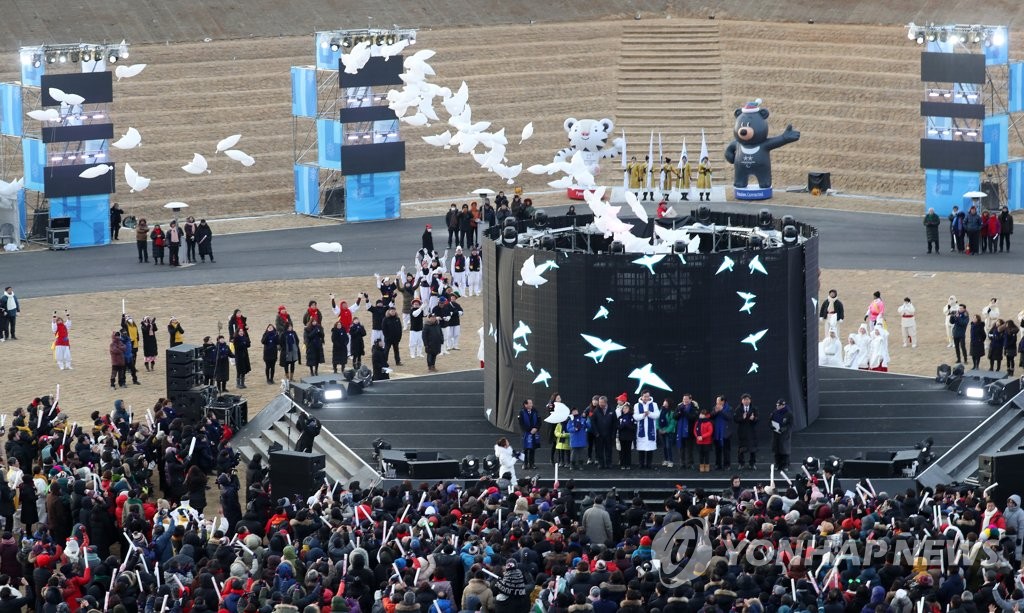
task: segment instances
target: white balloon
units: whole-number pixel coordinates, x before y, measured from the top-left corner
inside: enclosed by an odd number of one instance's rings
[[[428,120],[426,116],[419,112],[414,115],[404,117],[400,120],[412,126],[423,126],[427,124]]]
[[[255,159],[244,152],[240,150],[230,149],[225,151],[225,155],[234,160],[240,162],[243,166],[248,167],[254,165]]]
[[[118,140],[111,143],[111,146],[119,149],[126,150],[132,149],[140,145],[141,141],[141,134],[133,127],[129,127],[126,133]]]
[[[442,103],[451,116],[456,116],[460,114],[468,101],[468,86],[464,80],[460,86],[457,92],[453,94]]]
[[[130,164],[126,162],[124,170],[125,178],[127,183],[131,189],[131,193],[140,192],[146,189],[150,185],[151,179],[140,176]]]
[[[82,104],[85,102],[85,98],[79,95],[71,93],[66,93],[62,101],[72,106],[77,106]]]
[[[548,185],[556,189],[569,188],[573,186],[574,182],[571,176],[565,176],[560,179],[554,181],[548,182]]]
[[[408,61],[417,62],[422,62],[426,60],[431,59],[436,53],[436,51],[428,49],[425,49],[418,51],[408,58],[407,63]]]
[[[242,134],[235,134],[224,139],[218,142],[216,148],[216,152],[219,153],[224,151],[230,149],[234,148],[241,138]]]
[[[427,143],[434,146],[442,146],[447,149],[451,146],[450,144],[452,136],[450,131],[447,130],[441,134],[421,137]]]
[[[181,168],[191,174],[198,175],[205,172],[209,173],[210,172],[207,168],[208,165],[205,157],[198,153],[195,153],[192,161]]]
[[[624,195],[626,203],[641,222],[646,223],[649,218],[646,211],[634,192],[627,190]]]
[[[404,49],[410,45],[410,41],[407,39],[403,39],[394,44],[382,45],[375,48],[378,55],[384,58],[386,62],[391,57],[399,55]]]
[[[368,41],[363,41],[353,47],[350,52],[341,56],[341,61],[344,67],[344,72],[348,74],[355,74],[364,67],[371,57],[370,44]]]
[[[24,178],[20,178],[8,183],[0,180],[0,196],[13,196],[24,187]]]
[[[532,122],[527,123],[522,130],[520,144],[532,137],[534,131],[534,127]]]
[[[147,64],[135,64],[133,65],[121,65],[116,67],[115,74],[119,82],[122,78],[130,78],[138,75],[146,68]]]
[[[27,113],[30,118],[40,121],[60,121],[60,114],[58,110],[51,108],[52,109],[40,110],[34,110]]]
[[[47,90],[50,97],[59,102],[66,102],[66,97],[67,95],[62,89],[52,87]]]
[[[112,165],[101,164],[101,165],[94,166],[82,171],[79,175],[80,178],[90,179],[99,177],[108,173],[113,169]]]
[[[341,244],[337,242],[319,242],[311,245],[311,248],[322,253],[343,253],[343,248]]]

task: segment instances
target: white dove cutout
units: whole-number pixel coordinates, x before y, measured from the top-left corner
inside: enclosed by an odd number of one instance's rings
[[[93,166],[83,171],[79,175],[80,178],[90,179],[99,177],[108,173],[113,169],[113,165],[100,164],[102,165]]]
[[[592,320],[602,319],[607,319],[610,313],[608,309],[604,305],[600,305],[595,315]]]
[[[729,257],[725,256],[722,263],[716,271],[716,275],[721,273],[727,270],[730,272],[732,272],[735,262]]]
[[[756,362],[752,362],[746,374],[750,374],[757,373],[759,369],[759,364]]]
[[[255,163],[255,159],[251,156],[240,150],[230,149],[224,152],[226,156],[233,160],[240,162],[244,167],[252,167]]]
[[[533,379],[533,384],[543,383],[546,387],[550,387],[549,382],[551,377],[550,373],[543,368],[542,367],[534,380]]]
[[[678,241],[683,241],[688,247],[691,239],[686,229],[676,229],[666,228],[659,225],[655,225],[654,228],[655,235],[662,241],[671,245]]]
[[[424,141],[433,146],[440,147],[447,149],[451,148],[452,133],[447,129],[445,132],[435,135],[421,137]]]
[[[750,344],[756,352],[758,349],[757,344],[764,336],[767,333],[768,329],[764,329],[757,332],[749,335],[744,338],[741,342],[742,343]]]
[[[439,121],[439,117],[433,107],[433,98],[428,96],[419,98],[418,111],[430,120],[433,121]]]
[[[647,223],[649,219],[648,213],[638,199],[635,193],[627,190],[624,195],[626,203],[641,222]]]
[[[129,127],[125,134],[121,138],[116,141],[111,143],[111,146],[123,150],[129,150],[139,146],[141,143],[141,135],[138,130],[133,127]]]
[[[27,115],[31,118],[40,121],[47,121],[52,122],[59,121],[61,118],[60,112],[56,109],[50,108],[52,109],[28,111]]]
[[[457,116],[461,114],[468,101],[468,86],[465,81],[462,81],[460,86],[456,92],[442,102],[442,104],[448,112],[450,116]]]
[[[653,365],[649,363],[642,367],[632,370],[628,377],[638,380],[638,384],[634,393],[637,394],[644,388],[649,386],[668,391],[672,391],[672,388],[659,376],[653,372]]]
[[[233,149],[241,139],[242,135],[240,134],[234,134],[219,141],[216,146],[216,153],[224,152],[229,149]]]
[[[529,345],[527,337],[532,331],[529,326],[525,324],[522,320],[519,320],[518,327],[513,331],[512,340],[522,339],[524,345]]]
[[[610,339],[607,340],[581,333],[581,337],[589,343],[594,349],[583,356],[593,359],[595,363],[601,363],[609,352],[614,351],[622,350],[626,348],[620,344],[616,343]]]
[[[513,342],[512,347],[514,351],[514,357],[517,358],[520,353],[527,351],[526,347],[518,343]]]
[[[656,255],[648,255],[632,261],[632,263],[646,267],[652,275],[656,274],[653,267],[665,257],[665,254],[658,254]]]
[[[528,122],[524,127],[521,133],[520,145],[521,144],[532,137],[534,133],[534,129],[533,122]]]
[[[613,233],[613,239],[623,244],[625,253],[654,254],[655,248],[650,244],[648,239],[637,237],[629,231],[633,228],[630,225],[629,230],[616,232]]]
[[[150,185],[151,179],[140,176],[130,164],[126,162],[124,169],[125,178],[127,183],[131,189],[130,193],[140,192],[146,189]]]
[[[190,174],[197,175],[206,172],[211,172],[207,169],[208,165],[205,157],[198,153],[194,153],[193,160],[181,168]]]
[[[514,179],[521,174],[523,165],[521,163],[514,166],[506,166],[502,164],[497,164],[492,167],[491,170],[500,177],[506,180],[508,185],[514,185],[515,183]]]
[[[533,254],[523,263],[520,272],[520,280],[517,282],[519,286],[527,285],[538,288],[548,281],[542,275],[548,267],[543,265],[539,268],[535,263]]]
[[[767,271],[764,267],[760,260],[760,256],[757,255],[749,262],[748,267],[750,274],[754,274],[754,272],[759,272],[765,275],[769,275]]]
[[[535,164],[528,167],[526,171],[537,175],[546,174],[551,175],[560,170],[561,164],[560,162],[555,162],[548,164]]]
[[[374,53],[382,57],[387,61],[392,57],[399,55],[404,49],[410,45],[410,41],[408,39],[404,39],[392,44],[381,45],[373,48]]]
[[[525,367],[526,370],[530,372],[535,372],[535,370],[532,364],[532,362],[528,362]]]
[[[555,424],[562,423],[569,418],[571,411],[568,406],[561,402],[554,402],[551,414],[543,420],[547,423],[551,423]]]
[[[10,182],[7,182],[0,180],[0,196],[10,197],[16,195],[24,186],[24,178],[20,178]]]
[[[403,66],[407,73],[417,73],[423,75],[435,75],[436,73],[426,61],[432,58],[437,53],[433,50],[428,49],[424,49],[418,51],[411,56],[405,58]]]
[[[497,148],[500,146],[503,152],[508,143],[508,139],[505,135],[505,129],[502,128],[498,131],[493,133],[485,132],[481,132],[479,135],[479,139],[482,144],[490,148]]]
[[[147,66],[147,64],[135,64],[131,65],[121,65],[116,67],[115,71],[115,75],[118,81],[124,78],[131,78],[136,76],[142,72]]]
[[[595,218],[594,222],[594,226],[601,231],[605,237],[610,237],[619,234],[629,234],[633,228],[632,225],[628,224],[613,216],[600,216]]]
[[[370,45],[370,41],[363,41],[354,46],[350,52],[341,56],[341,60],[345,74],[355,74],[364,67],[371,57]]]
[[[73,106],[80,105],[85,102],[85,98],[79,95],[71,93],[67,93],[60,89],[51,87],[47,90],[50,97],[59,102],[68,104],[68,105]]]

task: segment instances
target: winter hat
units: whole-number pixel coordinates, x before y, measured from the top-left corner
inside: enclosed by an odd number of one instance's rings
[[[622,392],[619,396],[616,397],[616,401],[621,402],[625,402],[628,400],[628,396],[626,392]]]
[[[650,547],[652,543],[652,539],[648,536],[644,535],[646,536],[641,537],[640,542],[640,546],[643,547]]]
[[[760,104],[762,103],[762,99],[758,98],[751,102],[747,102],[742,109],[742,113],[755,113],[759,112],[760,108]]]
[[[962,601],[969,602],[973,602],[974,598],[972,592],[968,591],[965,590],[961,595],[961,597]]]
[[[603,560],[598,560],[595,565],[595,569],[598,571],[605,571],[607,566],[605,561]]]
[[[432,229],[432,228],[431,224],[426,224],[425,227],[428,230]]]
[[[792,525],[796,523],[799,519],[799,512],[796,510],[792,510],[785,515],[785,520],[787,524]]]
[[[894,600],[897,600],[906,599],[908,595],[908,592],[904,589],[900,589],[896,590]]]

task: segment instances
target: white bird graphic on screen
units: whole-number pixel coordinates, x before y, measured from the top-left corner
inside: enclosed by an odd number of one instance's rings
[[[750,344],[756,352],[758,350],[757,343],[764,337],[768,330],[769,329],[764,329],[760,331],[752,334],[751,334],[744,338],[741,342],[743,343]]]
[[[633,370],[628,376],[628,378],[638,379],[638,384],[634,393],[639,393],[644,387],[649,386],[668,391],[672,391],[672,388],[659,376],[652,370],[653,365],[649,363],[642,367]]]
[[[620,344],[616,343],[610,339],[605,340],[600,338],[584,334],[580,335],[595,349],[583,355],[592,359],[597,363],[601,363],[609,352],[621,350],[627,348]]]

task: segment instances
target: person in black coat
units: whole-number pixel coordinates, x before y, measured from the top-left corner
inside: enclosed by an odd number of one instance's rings
[[[206,504],[206,494],[207,476],[201,471],[197,465],[193,465],[187,472],[184,482],[184,488],[188,496],[190,505],[202,514]]]
[[[203,344],[200,348],[200,354],[202,361],[202,373],[204,377],[204,381],[205,385],[214,385],[215,381],[216,372],[217,354],[216,347],[211,341],[211,336],[206,336],[203,340]]]
[[[236,333],[233,339],[233,343],[236,369],[236,387],[240,389],[246,389],[245,377],[251,370],[251,362],[249,356],[248,350],[251,344],[250,339],[245,328],[241,328]]]
[[[1005,330],[1003,327],[1005,323],[1002,319],[998,319],[992,326],[988,332],[989,346],[988,358],[990,371],[997,371],[1001,370],[1005,338]]]
[[[758,419],[757,409],[751,405],[751,396],[747,394],[742,394],[740,405],[735,409],[733,418],[736,424],[736,433],[738,441],[738,462],[741,468],[748,466],[750,470],[756,469],[757,438],[756,431],[756,426]],[[745,462],[745,458],[749,453],[749,466]]]
[[[387,360],[388,356],[388,352],[382,339],[377,339],[372,348],[372,366],[373,380],[386,380],[390,378],[388,373],[384,371],[389,366]]]
[[[207,223],[205,219],[201,219],[195,231],[195,239],[198,249],[201,262],[205,263],[206,257],[209,256],[211,264],[215,262],[212,249],[212,231]]]
[[[459,231],[459,212],[455,203],[452,203],[448,211],[445,216],[445,223],[448,230],[448,249],[452,248],[453,238],[458,239]]]
[[[280,344],[276,327],[269,323],[261,339],[261,343],[263,346],[263,359],[265,366],[265,376],[268,384],[273,384],[274,380],[276,363]]]
[[[402,337],[403,328],[402,323],[395,308],[391,308],[387,312],[382,323],[382,331],[384,343],[383,347],[386,360],[389,353],[393,350],[396,366],[400,366],[401,362],[399,354],[399,347]]]
[[[349,330],[350,342],[350,352],[353,362],[353,367],[358,369],[362,363],[362,358],[365,354],[365,343],[366,331],[364,326],[360,323],[358,318],[353,318],[353,322]]]
[[[315,417],[304,413],[299,417],[298,424],[298,428],[301,433],[295,449],[297,451],[312,452],[313,442],[316,436],[320,433],[322,426],[320,421]]]
[[[234,356],[223,335],[218,335],[215,346],[211,349],[214,359],[214,377],[218,390],[225,393],[230,371],[230,359]]]
[[[331,331],[332,353],[332,371],[337,374],[339,365],[344,370],[348,360],[348,354],[349,336],[342,323],[337,321]]]
[[[980,315],[976,314],[970,324],[970,346],[969,350],[972,361],[972,369],[979,369],[981,359],[985,354],[985,342],[987,337],[983,321]]]
[[[436,357],[441,352],[444,342],[444,337],[437,318],[432,315],[426,320],[423,328],[422,337],[429,372],[436,372]]]
[[[301,364],[301,343],[299,338],[292,325],[288,323],[285,330],[279,337],[280,350],[281,352],[280,363],[288,379],[292,380],[294,374],[295,366],[297,362]]]
[[[591,424],[595,439],[595,456],[600,469],[609,469],[612,465],[612,455],[615,445],[615,438],[617,423],[614,409],[608,406],[607,398],[601,395],[598,399],[598,406],[591,412]]]
[[[220,489],[220,494],[219,498],[222,512],[224,517],[228,523],[228,531],[225,535],[230,538],[234,535],[237,523],[242,520],[242,511],[239,500],[238,493],[240,487],[240,483],[236,474],[232,470],[231,474],[225,473],[220,474],[216,482]]]
[[[1007,320],[1000,329],[1004,335],[1004,352],[1007,363],[1007,377],[1014,377],[1014,363],[1018,353],[1018,335],[1020,330],[1016,323],[1011,320]]]
[[[323,348],[325,337],[323,328],[318,320],[311,318],[306,327],[304,333],[304,342],[306,346],[306,361],[311,375],[316,376],[318,372],[319,365],[324,362],[324,353]]]
[[[434,246],[433,241],[432,228],[430,224],[426,224],[424,231],[421,237],[421,248],[428,255],[434,253]]]

